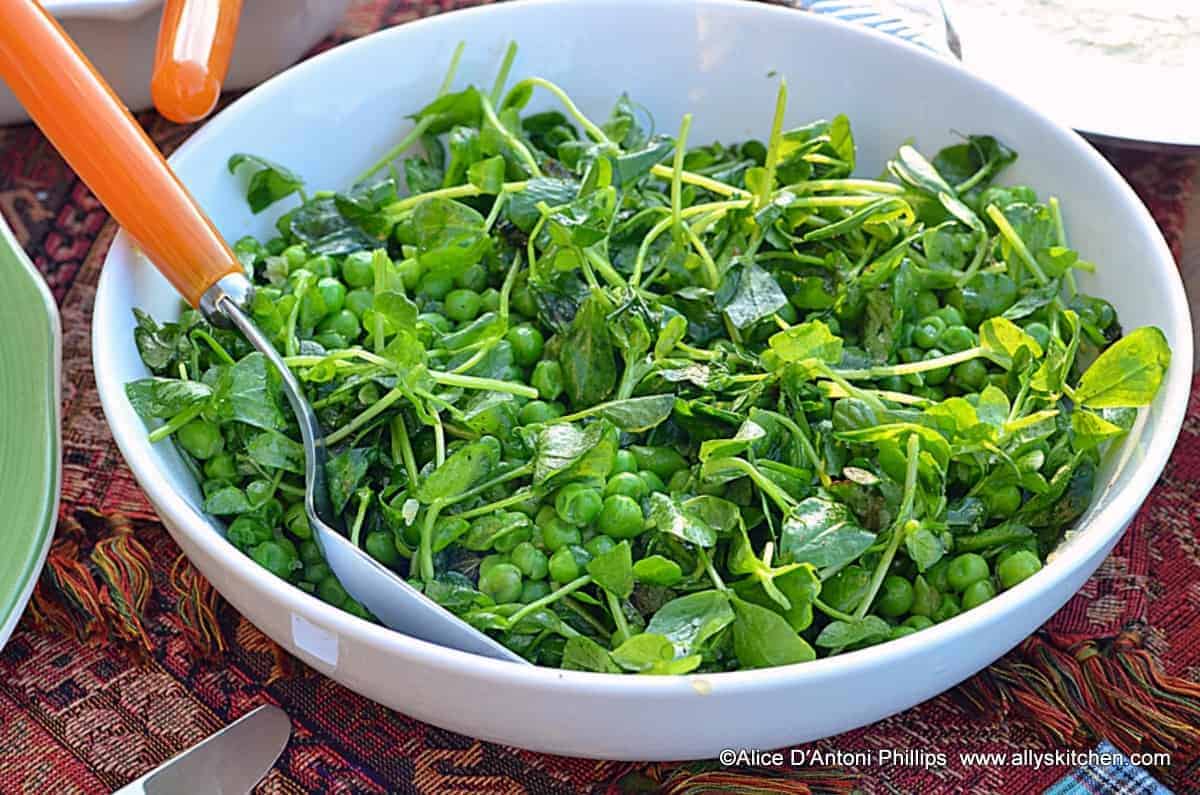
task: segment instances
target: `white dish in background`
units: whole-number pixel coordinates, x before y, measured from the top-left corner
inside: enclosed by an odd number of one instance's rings
[[[490,85],[510,37],[521,45],[512,78],[536,74],[561,83],[587,114],[604,117],[624,89],[653,112],[660,129],[671,130],[684,112],[694,112],[693,142],[763,136],[771,123],[778,73],[791,83],[788,126],[843,112],[854,122],[861,175],[876,176],[897,146],[911,138],[927,152],[957,140],[954,131],[993,133],[1022,155],[1006,177],[1060,197],[1071,239],[1100,269],[1079,279],[1083,288],[1112,300],[1126,326],[1161,326],[1175,353],[1162,389],[1117,458],[1101,472],[1095,504],[1041,573],[983,605],[927,630],[866,650],[775,669],[679,677],[614,676],[516,665],[432,646],[347,615],[268,574],[221,538],[218,524],[200,511],[199,488],[171,445],[153,445],[125,397],[123,384],[147,374],[132,340],[133,306],[165,319],[178,313],[179,297],[121,234],[109,252],[96,297],[93,336],[96,383],[115,438],[147,495],[184,551],[225,597],[263,631],[310,665],[356,691],[416,718],[476,737],[559,754],[633,760],[714,757],[723,747],[776,747],[827,736],[866,724],[930,698],[976,672],[1029,635],[1075,593],[1115,544],[1166,464],[1186,410],[1192,356],[1191,325],[1178,271],[1154,221],[1123,179],[1083,139],[946,59],[889,37],[813,15],[741,0],[594,0],[588,3],[523,1],[442,15],[375,34],[312,59],[241,98],[198,131],[171,159],[175,168],[227,238],[270,234],[277,211],[253,217],[224,163],[236,151],[257,153],[295,169],[315,188],[342,188],[405,133],[405,117],[428,102],[458,41],[468,42],[455,85]],[[534,107],[551,107],[539,92]]]
[[[150,81],[161,15],[162,0],[43,0],[42,4],[60,23],[113,87],[128,107],[137,110],[151,107]],[[347,8],[349,0],[244,0],[237,40],[224,88],[239,89],[255,85],[293,64],[316,43],[333,31]],[[27,121],[29,117],[7,88],[0,82],[0,125]]]

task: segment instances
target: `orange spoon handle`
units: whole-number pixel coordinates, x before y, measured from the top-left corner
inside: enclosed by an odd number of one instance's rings
[[[236,36],[242,0],[166,0],[158,38],[151,87],[154,104],[161,114],[174,122],[189,123],[205,118],[216,105],[230,62]]]
[[[188,302],[197,307],[204,292],[223,276],[243,270],[223,239],[166,163],[159,151],[99,74],[49,14],[35,0],[0,0],[0,75],[66,161]]]

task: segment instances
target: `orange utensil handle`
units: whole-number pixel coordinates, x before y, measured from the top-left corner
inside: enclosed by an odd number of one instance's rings
[[[58,151],[117,220],[129,232],[148,257],[194,307],[203,293],[224,275],[242,270],[232,252],[120,100],[49,14],[35,0],[0,0],[0,75]]]
[[[157,45],[151,88],[153,100],[160,113],[173,121],[184,123],[197,121],[208,115],[216,105],[229,65],[235,41],[242,0],[165,0]]]

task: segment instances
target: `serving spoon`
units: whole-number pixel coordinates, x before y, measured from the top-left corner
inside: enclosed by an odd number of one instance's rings
[[[0,75],[57,150],[176,290],[212,324],[235,328],[279,371],[284,391],[299,424],[305,455],[305,510],[316,539],[329,566],[347,591],[391,629],[437,644],[500,659],[529,664],[524,659],[434,602],[337,532],[329,502],[325,476],[326,449],[319,423],[299,384],[274,347],[245,312],[254,289],[235,255],[120,100],[52,17],[34,0],[0,0]]]

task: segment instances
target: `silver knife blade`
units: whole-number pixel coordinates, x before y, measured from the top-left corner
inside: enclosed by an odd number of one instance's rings
[[[263,705],[194,746],[173,757],[146,775],[117,790],[118,795],[246,795],[269,772],[287,744],[291,730],[290,720],[282,710],[272,705]]]

